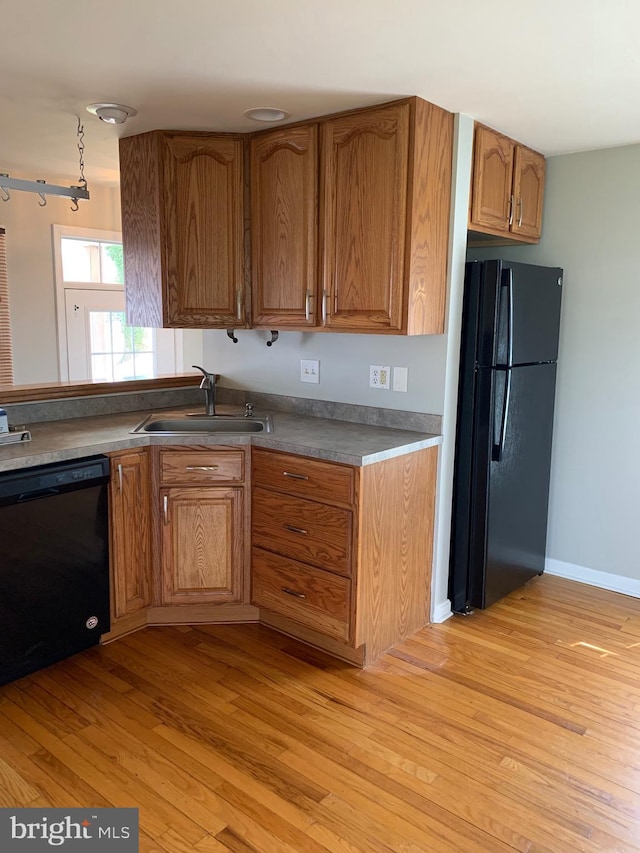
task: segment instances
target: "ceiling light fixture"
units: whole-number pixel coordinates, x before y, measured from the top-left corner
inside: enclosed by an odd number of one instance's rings
[[[275,122],[284,120],[286,118],[290,117],[290,113],[278,108],[268,107],[259,107],[246,110],[243,114],[248,118],[256,121],[269,122]]]
[[[123,124],[128,118],[137,114],[137,110],[131,107],[115,103],[94,103],[86,107],[87,111],[92,114],[97,116],[101,121],[111,124]]]

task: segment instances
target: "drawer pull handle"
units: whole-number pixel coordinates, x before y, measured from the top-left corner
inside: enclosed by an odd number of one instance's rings
[[[186,466],[186,471],[214,471],[218,470],[219,465],[214,465],[210,466]]]
[[[300,528],[288,524],[284,524],[284,528],[292,532],[303,535],[308,535],[308,531],[304,529]]]
[[[306,595],[303,593],[294,590],[287,587],[282,587],[281,590],[284,594],[290,595],[299,599],[306,599]]]
[[[303,475],[284,471],[283,476],[298,480],[308,481],[309,479],[308,475]]]

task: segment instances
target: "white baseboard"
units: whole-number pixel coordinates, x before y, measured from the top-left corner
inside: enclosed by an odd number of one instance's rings
[[[640,599],[640,580],[597,570],[554,559],[547,558],[545,562],[545,572],[550,574],[628,595]]]
[[[452,616],[451,601],[448,599],[434,606],[433,610],[432,619],[432,623],[440,623],[445,621]]]

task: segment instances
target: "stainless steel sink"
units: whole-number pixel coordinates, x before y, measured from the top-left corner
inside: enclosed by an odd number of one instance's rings
[[[271,419],[268,415],[262,418],[254,417],[249,418],[239,415],[216,415],[212,416],[200,415],[180,415],[152,414],[133,429],[131,433],[139,433],[143,432],[158,435],[179,435],[242,434],[264,432],[271,433],[273,429]]]

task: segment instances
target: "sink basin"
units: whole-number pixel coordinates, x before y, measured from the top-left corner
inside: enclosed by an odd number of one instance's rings
[[[224,415],[209,416],[203,415],[153,415],[149,416],[130,432],[135,433],[145,432],[158,435],[231,434],[243,434],[273,431],[270,417],[258,418],[246,418],[242,416]]]

